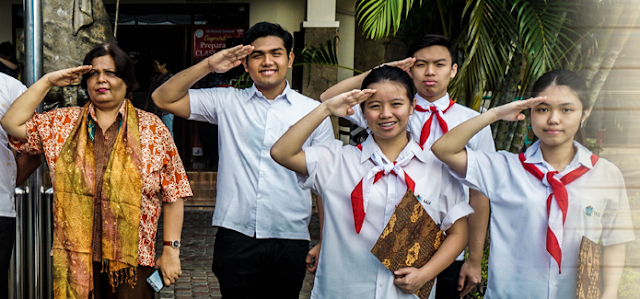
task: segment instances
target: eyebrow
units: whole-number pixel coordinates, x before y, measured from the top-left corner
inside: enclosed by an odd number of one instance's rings
[[[562,103],[557,106],[577,106],[577,104],[576,103],[568,102],[564,102],[566,103]],[[537,105],[539,106],[543,105],[548,106],[552,106],[548,103],[544,102],[540,103]]]
[[[434,63],[441,62],[445,62],[447,61],[446,58],[442,58],[438,59],[431,61]],[[415,63],[421,62],[428,63],[431,62],[423,59],[416,59],[416,61]]]
[[[268,50],[262,51],[264,50],[254,50],[253,49],[252,54],[255,53],[263,54],[268,52],[285,51],[285,49],[281,47],[277,48],[275,48]]]

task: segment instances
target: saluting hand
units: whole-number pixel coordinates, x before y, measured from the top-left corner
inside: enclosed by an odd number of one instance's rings
[[[79,83],[79,77],[88,72],[92,69],[92,65],[84,65],[78,67],[70,68],[57,71],[46,74],[47,81],[53,86],[57,86],[62,87]]]
[[[401,69],[406,72],[408,72],[415,62],[417,58],[410,57],[402,60],[384,63],[383,65],[400,68]]]
[[[351,91],[343,93],[327,100],[324,103],[331,114],[341,117],[345,117],[354,114],[352,107],[361,103],[368,99],[372,95],[377,91],[374,89],[370,89],[358,90],[356,89]]]
[[[535,97],[527,100],[519,101],[515,101],[501,106],[495,107],[489,110],[489,112],[493,112],[497,118],[501,120],[512,121],[517,121],[525,119],[525,115],[521,113],[523,110],[531,108],[536,106],[541,103],[547,99],[547,97]]]
[[[241,59],[245,57],[251,53],[254,49],[254,47],[250,45],[242,46],[244,45],[239,45],[232,48],[224,49],[217,52],[211,56],[207,58],[208,64],[211,72],[220,73],[224,73],[235,67],[239,66],[242,62]]]

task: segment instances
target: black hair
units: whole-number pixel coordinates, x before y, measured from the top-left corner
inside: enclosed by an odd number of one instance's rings
[[[154,60],[155,60],[159,62],[161,64],[167,64],[168,60],[168,54],[163,51],[159,51],[157,52],[153,52],[151,55],[152,62]]]
[[[399,68],[385,65],[386,66],[379,67],[372,70],[364,79],[361,86],[361,89],[366,89],[371,85],[376,83],[391,82],[395,82],[399,84],[405,88],[407,97],[411,103],[414,95],[414,86],[412,78],[408,74],[408,73]],[[363,111],[364,111],[364,101],[360,104]]]
[[[243,37],[243,45],[250,45],[254,41],[259,38],[270,36],[278,37],[282,40],[288,55],[291,51],[293,46],[293,39],[292,34],[285,30],[278,24],[266,22],[259,22],[251,27],[249,30],[247,30]]]
[[[11,43],[12,42],[5,41],[7,42],[2,42],[0,45],[0,56],[8,58],[16,56],[15,55],[15,49]]]
[[[583,106],[583,110],[589,109],[589,102],[587,93],[588,89],[584,80],[574,72],[564,69],[556,69],[558,70],[553,70],[546,73],[536,80],[532,88],[532,96],[537,96],[546,89],[552,85],[561,86],[565,86],[571,89],[578,97]]]
[[[457,62],[455,49],[450,39],[444,36],[435,34],[430,34],[421,37],[412,43],[409,47],[407,53],[407,57],[413,57],[415,53],[424,48],[434,46],[441,46],[445,47],[449,51],[451,58],[452,64],[451,62],[452,67]]]
[[[126,52],[125,52],[115,44],[111,43],[104,43],[95,47],[87,53],[82,64],[86,65],[91,65],[94,59],[100,57],[108,55],[113,59],[116,70],[116,75],[123,80],[127,87],[127,97],[131,99],[132,97],[132,92],[138,89],[138,83],[135,78],[134,73],[134,64]],[[81,82],[81,87],[86,90],[87,88],[87,81],[89,76],[83,76]]]

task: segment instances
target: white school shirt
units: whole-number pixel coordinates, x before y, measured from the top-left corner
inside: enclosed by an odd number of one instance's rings
[[[216,203],[212,225],[234,230],[246,235],[261,238],[301,239],[309,240],[308,226],[312,210],[311,196],[309,190],[304,190],[298,186],[295,173],[276,163],[270,156],[270,148],[292,125],[319,105],[319,102],[293,91],[288,83],[284,91],[273,100],[267,100],[255,86],[243,90],[230,87],[189,90],[191,114],[189,119],[209,122],[218,125],[218,135],[219,160]],[[303,145],[308,146],[334,139],[331,123],[327,117]]]
[[[356,233],[350,195],[358,183],[375,165],[370,158],[375,152],[388,161],[371,136],[362,145],[362,151],[351,145],[344,146],[341,141],[326,142],[315,146],[304,148],[309,176],[299,176],[301,186],[309,187],[322,197],[325,214],[324,219],[322,245],[311,298],[351,299],[358,298],[392,299],[397,298],[419,298],[413,294],[405,294],[393,283],[394,275],[370,252],[406,191],[407,186],[394,175],[389,174],[381,178],[372,186],[364,220],[360,233]],[[403,169],[415,181],[415,193],[430,216],[445,232],[458,219],[464,217],[474,211],[464,200],[462,184],[447,172],[441,171],[433,165],[439,162],[430,151],[423,151],[418,144],[411,140],[398,157],[397,161],[401,161],[408,155],[416,156]],[[433,290],[429,298],[435,298]]]
[[[448,110],[441,115],[447,124],[449,130],[462,123],[478,115],[478,112],[465,106],[456,103]],[[471,138],[466,146],[473,150],[491,152],[495,152],[495,147],[492,135],[491,127],[487,126]],[[409,118],[409,122],[407,128],[415,140],[419,141],[423,126],[432,114],[432,111],[422,112],[415,110]],[[431,105],[435,105],[439,111],[444,111],[450,104],[450,98],[448,93],[432,103],[415,93],[416,104],[426,109]],[[431,125],[430,135],[426,141],[424,148],[428,149],[444,134],[434,114]],[[355,113],[347,118],[352,122],[363,128],[368,127],[360,105],[352,106]],[[464,185],[464,193],[466,202],[469,203],[469,188]],[[464,251],[455,259],[458,261],[464,261]],[[440,163],[439,168],[443,171],[448,171],[443,163]]]
[[[582,165],[591,169],[580,177],[566,186],[569,201],[562,244],[562,274],[559,274],[558,265],[546,249],[547,213],[547,199],[552,189],[524,169],[517,154],[501,151],[494,153],[479,152],[467,149],[468,163],[466,176],[462,181],[470,187],[478,190],[490,198],[491,212],[491,237],[488,280],[488,288],[484,298],[576,298],[577,265],[580,242],[583,235],[595,242],[601,240],[605,246],[627,242],[634,240],[630,211],[623,177],[618,167],[601,157],[593,167],[590,159],[591,151],[574,141],[577,151],[571,163],[561,172],[554,177],[558,179]],[[526,162],[535,164],[543,173],[555,170],[543,158],[538,141],[525,151]],[[450,171],[456,176],[461,177],[456,172]]]
[[[17,167],[14,155],[8,146],[7,132],[1,127],[0,128],[0,207],[0,217],[16,217],[14,194],[17,172]],[[27,88],[19,81],[12,77],[0,72],[0,118],[4,115],[9,107],[17,97],[21,95]]]

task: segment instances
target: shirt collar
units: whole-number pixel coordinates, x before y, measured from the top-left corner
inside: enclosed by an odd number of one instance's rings
[[[579,143],[574,140],[573,144],[576,149],[576,153],[574,157],[570,163],[565,169],[574,169],[580,164],[590,169],[593,167],[591,160],[592,153],[585,147]],[[544,161],[542,153],[540,149],[540,141],[538,140],[529,147],[525,152],[525,163],[534,164],[541,164],[549,170],[553,170],[553,167],[545,161]]]
[[[282,99],[286,99],[289,103],[293,103],[291,101],[291,94],[293,91],[290,87],[288,81],[286,81],[286,85],[282,93],[275,97],[274,100]],[[251,96],[251,98],[255,98],[253,97],[264,99],[266,100],[266,98],[257,88],[254,83],[250,88],[249,93]]]
[[[422,162],[426,161],[425,153],[419,145],[413,139],[412,135],[409,134],[410,138],[409,142],[401,152],[396,160],[400,160],[409,155],[415,156],[417,158]],[[375,141],[372,135],[369,135],[366,140],[362,144],[362,151],[360,163],[364,163],[366,160],[370,159],[373,154],[377,152],[383,157],[387,159]]]
[[[92,102],[90,102],[88,110],[89,114],[93,120],[97,120],[95,113],[95,107]],[[122,104],[118,111],[118,114],[124,117],[126,113],[126,107],[127,99],[125,99]]]
[[[433,104],[439,109],[437,110],[443,111],[449,107],[450,103],[450,97],[447,91],[444,96],[433,102],[429,102],[418,94],[416,92],[415,96],[416,100],[416,104],[424,108],[426,108],[432,104]]]

